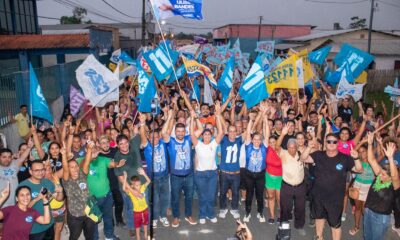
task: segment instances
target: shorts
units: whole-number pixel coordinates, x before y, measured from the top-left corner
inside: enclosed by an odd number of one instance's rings
[[[352,173],[351,172],[347,172],[346,179],[346,184],[352,183],[351,182],[353,179]]]
[[[240,189],[245,190],[246,188],[245,180],[246,178],[245,176],[246,168],[240,168]]]
[[[65,216],[64,212],[63,214],[56,217],[53,217],[55,223],[64,222]]]
[[[148,209],[145,210],[141,212],[134,212],[133,216],[134,218],[134,227],[136,228],[140,228],[141,226],[148,225],[149,223],[149,218]]]
[[[367,198],[370,186],[372,185],[370,184],[366,184],[360,183],[356,181],[355,181],[353,185],[353,187],[358,189],[359,191],[359,195],[358,199],[359,201],[363,201],[365,202]]]
[[[328,223],[331,228],[340,228],[341,226],[341,219],[343,208],[343,200],[335,202],[326,201],[319,199],[314,196],[313,196],[311,204],[311,215],[313,219],[326,219]]]
[[[266,173],[265,175],[265,179],[266,185],[265,183],[265,188],[269,189],[280,190],[281,188],[282,180],[282,176],[277,176],[271,175],[268,173]]]

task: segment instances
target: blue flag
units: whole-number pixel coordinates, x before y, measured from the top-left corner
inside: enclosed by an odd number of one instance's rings
[[[368,53],[354,47],[348,44],[343,44],[343,45],[340,52],[336,55],[334,59],[335,63],[339,66],[342,66],[346,61],[349,65],[349,66],[354,78],[356,78],[361,74],[363,70],[367,68],[372,61],[374,60],[374,56],[373,56]]]
[[[348,82],[352,84],[355,82],[354,76],[350,68],[350,66],[346,61],[344,64],[335,71],[330,73],[326,79],[328,83],[332,86],[334,86],[339,83],[342,77],[345,77]]]
[[[184,0],[186,1],[178,0],[171,0],[167,1],[163,0],[150,0],[151,4],[153,8],[155,17],[159,20],[162,19],[167,19],[174,16],[178,15],[184,18],[192,19],[201,20],[203,19],[202,12],[202,0]]]
[[[147,62],[155,76],[158,81],[161,81],[167,78],[173,71],[173,67],[175,64],[178,58],[178,52],[174,51],[167,46],[168,50],[166,50],[164,44],[160,45],[160,46],[153,50],[143,53],[143,56]],[[170,61],[168,56],[168,52],[169,52],[172,62]]]
[[[321,65],[323,64],[329,53],[332,47],[332,46],[329,45],[324,47],[309,53],[308,56],[310,62],[315,63]]]
[[[193,89],[190,95],[190,99],[193,99],[196,100],[196,98],[199,103],[201,99],[201,93],[199,85],[197,79],[195,79],[193,83]]]
[[[120,60],[126,63],[127,64],[132,65],[136,65],[135,59],[134,61],[125,51],[122,51],[120,57],[119,55],[119,60]]]
[[[261,56],[259,55],[256,60],[253,64],[248,74],[244,80],[239,90],[239,93],[246,103],[247,107],[250,108],[254,106],[269,96],[268,94],[264,77],[264,73],[262,67]]]
[[[218,82],[218,87],[219,91],[221,91],[223,98],[223,99],[227,99],[232,88],[233,76],[233,75],[235,60],[234,56],[232,56],[226,65],[223,73]]]
[[[186,69],[183,63],[182,65],[178,67],[175,71],[176,71],[176,73],[178,80],[179,80],[183,77],[186,72]],[[168,85],[173,83],[175,81],[175,77],[174,73],[172,73],[169,78],[166,84]]]
[[[31,111],[33,116],[47,120],[49,123],[53,123],[53,117],[50,112],[46,99],[44,98],[42,90],[38,82],[38,80],[33,68],[31,64],[29,65],[30,71],[29,70],[30,78],[30,97]]]
[[[141,63],[137,63],[138,69],[138,78],[139,94],[138,96],[140,100],[139,107],[139,111],[142,112],[151,112],[151,104],[152,100],[156,95],[156,87],[153,78],[148,76],[148,75],[143,69],[140,64]]]

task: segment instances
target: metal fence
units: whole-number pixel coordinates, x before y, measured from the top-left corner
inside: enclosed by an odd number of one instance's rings
[[[48,104],[49,105],[60,96],[63,95],[65,104],[69,102],[69,91],[71,85],[78,87],[78,84],[76,78],[75,71],[84,60],[69,62],[71,63],[60,64],[49,67],[38,68],[34,69],[43,92]],[[0,76],[0,127],[8,123],[8,112],[14,115],[19,112],[19,106],[23,104],[29,105],[29,72],[20,72],[22,71]],[[109,57],[105,56],[98,60],[103,63],[107,62]]]

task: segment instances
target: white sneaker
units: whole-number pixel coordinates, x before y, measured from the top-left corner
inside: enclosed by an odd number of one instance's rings
[[[218,217],[224,219],[225,219],[226,215],[228,211],[227,209],[221,209],[219,212]]]
[[[240,217],[239,211],[237,210],[230,210],[231,215],[235,218],[233,219],[239,219]]]
[[[158,220],[153,220],[153,225],[152,223],[153,228],[157,228],[157,224]]]
[[[211,219],[209,219],[211,223],[217,223],[217,218],[215,217]]]
[[[249,213],[247,214],[246,214],[243,220],[243,222],[249,222],[250,218],[251,218],[251,214]]]
[[[199,219],[199,223],[201,224],[205,224],[206,222],[207,221],[203,218],[201,219]]]
[[[342,222],[346,221],[346,213],[342,213],[341,220]]]
[[[170,225],[168,220],[165,216],[164,218],[160,218],[160,221],[164,227],[169,227]]]
[[[257,214],[257,218],[258,218],[260,223],[264,223],[266,221],[264,215],[259,213]]]

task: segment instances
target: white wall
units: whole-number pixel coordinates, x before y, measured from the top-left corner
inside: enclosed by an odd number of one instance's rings
[[[394,69],[394,64],[395,60],[400,61],[400,55],[396,55],[398,56],[375,56],[375,62],[376,64],[375,69]]]

